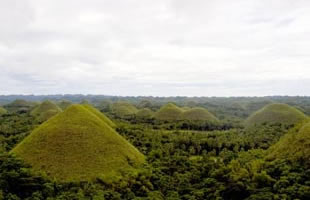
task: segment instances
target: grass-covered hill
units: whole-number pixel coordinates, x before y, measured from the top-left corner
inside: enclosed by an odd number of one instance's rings
[[[133,116],[138,112],[138,109],[134,106],[131,104],[127,102],[119,101],[120,102],[116,102],[111,105],[111,110],[114,115],[121,118],[125,118]]]
[[[32,109],[35,105],[35,103],[26,101],[21,99],[18,99],[14,101],[8,104],[7,104],[4,106],[6,110],[8,110],[10,112],[26,112]]]
[[[181,118],[182,120],[195,121],[205,121],[212,122],[216,123],[220,121],[214,116],[214,115],[204,108],[196,107],[197,108],[192,108],[183,112]]]
[[[125,170],[135,169],[132,166],[138,165],[144,162],[144,156],[132,145],[116,132],[106,123],[95,114],[88,109],[81,105],[72,105],[63,112],[57,115],[44,123],[36,129],[12,150],[11,152],[32,166],[35,171],[40,171],[46,173],[49,177],[57,179],[59,181],[79,181],[90,180],[99,177],[104,177]]]
[[[58,104],[57,102],[58,107],[59,107],[63,110],[64,110],[71,105],[72,105],[72,102],[65,100],[60,101]]]
[[[83,104],[82,106],[88,110],[89,111],[96,115],[96,116],[102,120],[108,125],[111,127],[115,128],[116,126],[114,122],[113,122],[101,112],[89,104]]]
[[[0,107],[0,115],[6,114],[7,112],[7,110],[2,107]]]
[[[30,114],[33,116],[37,117],[38,120],[42,122],[47,120],[53,116],[61,112],[62,111],[57,105],[52,102],[47,100],[43,102],[32,110]]]
[[[256,112],[249,117],[245,122],[245,126],[247,127],[251,127],[257,125],[261,125],[266,123],[270,124],[274,124],[279,123],[287,125],[292,125],[307,119],[307,116],[303,113],[297,109],[293,107],[286,104],[278,103],[274,103],[266,106]]]
[[[136,114],[136,117],[139,119],[151,119],[153,117],[154,113],[153,111],[148,108],[144,108],[140,109]]]
[[[168,103],[160,108],[154,115],[155,119],[162,121],[171,121],[180,120],[183,110],[174,104],[170,103]]]
[[[279,142],[278,142],[270,148],[268,157],[266,158],[273,159],[279,159],[283,158],[288,159],[292,161],[297,161],[306,164],[310,167],[310,122],[308,122],[303,125],[302,124],[292,130],[281,138]]]

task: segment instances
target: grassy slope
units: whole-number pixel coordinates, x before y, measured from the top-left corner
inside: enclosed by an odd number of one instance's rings
[[[197,121],[206,121],[215,122],[219,122],[219,120],[212,114],[207,110],[203,108],[196,107],[188,110],[182,113],[182,117],[180,117],[184,120]]]
[[[302,121],[307,119],[307,116],[303,113],[297,109],[286,104],[282,104],[276,103],[274,104],[270,104],[264,107],[250,116],[246,121],[245,123],[246,127],[254,126],[255,124],[258,125],[265,123],[280,123],[290,125],[295,124]]]
[[[148,108],[143,108],[139,110],[136,114],[137,117],[140,118],[151,118],[153,116],[154,112]]]
[[[124,117],[136,114],[138,111],[138,109],[134,106],[129,103],[125,102],[117,102],[112,105],[112,111],[115,115],[120,117]]]
[[[0,108],[0,115],[6,114],[7,112],[7,110],[1,107]]]
[[[182,109],[175,105],[171,103],[169,103],[163,106],[156,112],[154,116],[157,120],[170,121],[179,120],[183,111]]]
[[[280,139],[280,141],[278,142],[269,149],[269,155],[266,157],[269,159],[273,159],[286,158],[295,161],[301,161],[307,163],[310,167],[310,122],[305,123],[307,124],[301,124],[292,130]]]
[[[94,114],[90,112],[84,107],[80,105],[72,105],[63,112],[50,119],[35,130],[11,151],[13,153],[22,158],[28,163],[32,165],[35,170],[43,171],[49,176],[61,181],[76,181],[87,180],[102,176],[130,168],[128,160],[135,164],[141,164],[144,160],[144,156],[133,146],[117,133],[103,121]]]
[[[98,110],[91,106],[92,105],[86,104],[81,105],[88,110],[104,121],[105,123],[114,128],[116,127],[115,123],[111,121],[111,120]]]
[[[45,101],[43,102],[32,110],[31,113],[31,115],[35,116],[39,119],[38,120],[42,122],[47,120],[53,116],[63,111],[57,106],[57,105],[50,101]]]
[[[64,100],[60,102],[57,104],[62,110],[64,110],[70,106],[71,104],[72,106],[72,102]]]
[[[60,112],[62,111],[57,105],[50,101],[45,101],[43,102],[31,111],[31,115],[39,115],[50,110],[52,110]]]

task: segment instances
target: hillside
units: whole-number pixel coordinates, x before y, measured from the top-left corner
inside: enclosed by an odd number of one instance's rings
[[[11,112],[24,112],[28,111],[33,107],[34,107],[35,104],[31,102],[27,102],[27,101],[20,99],[18,99],[4,106],[5,109]]]
[[[265,123],[271,124],[282,123],[280,124],[292,125],[307,119],[307,116],[303,113],[297,109],[293,107],[286,104],[276,103],[272,104],[270,104],[264,107],[253,114],[246,120],[245,125],[247,127],[251,127],[257,125],[261,125]]]
[[[7,112],[7,110],[2,107],[0,107],[0,115],[6,114]]]
[[[82,106],[88,110],[89,111],[96,115],[96,116],[102,120],[108,125],[111,127],[115,128],[116,126],[114,122],[113,122],[101,112],[93,107],[89,104],[83,104]]]
[[[72,102],[65,100],[60,101],[57,105],[59,106],[57,107],[59,107],[63,110],[64,110],[70,106],[71,104],[72,106]]]
[[[111,106],[112,113],[118,117],[123,118],[129,117],[135,115],[138,111],[138,109],[134,106],[131,104],[127,102],[123,102],[121,101],[113,104]]]
[[[140,109],[136,114],[136,117],[140,119],[148,119],[152,118],[152,117],[154,114],[154,112],[148,108],[144,108]]]
[[[219,122],[219,120],[211,113],[207,110],[203,108],[197,107],[196,108],[192,108],[183,112],[181,118],[183,119],[181,120],[196,121],[204,121],[215,122]]]
[[[279,159],[283,158],[288,159],[294,161],[298,161],[302,163],[308,164],[310,167],[310,122],[307,123],[303,125],[300,125],[300,127],[295,128],[288,133],[278,142],[269,149],[269,155],[266,157],[269,159]]]
[[[30,114],[38,118],[38,120],[42,122],[47,120],[53,116],[61,112],[62,111],[57,105],[50,101],[45,101],[43,102],[32,110]]]
[[[154,115],[155,119],[163,121],[172,121],[179,120],[183,111],[183,110],[174,104],[170,103],[168,103],[160,108]]]
[[[144,162],[144,156],[133,146],[117,133],[108,125],[95,114],[81,105],[72,105],[63,112],[52,118],[37,128],[10,152],[15,154],[33,167],[34,170],[45,172],[49,177],[54,178],[60,181],[80,181],[93,179],[97,177],[101,177],[124,170],[132,169],[132,166],[138,165]]]

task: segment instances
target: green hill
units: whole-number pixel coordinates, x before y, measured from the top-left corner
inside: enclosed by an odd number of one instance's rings
[[[63,110],[64,110],[69,107],[69,106],[73,104],[72,102],[65,100],[60,101],[57,105],[59,106],[57,107],[59,107]]]
[[[133,146],[96,115],[91,112],[82,105],[72,105],[63,112],[52,118],[44,123],[36,129],[10,152],[16,155],[31,165],[35,171],[45,172],[50,178],[54,178],[59,181],[85,181],[94,179],[97,177],[105,177],[119,172],[123,170],[130,170],[135,168],[133,167],[144,162],[144,156]]]
[[[138,109],[130,103],[126,102],[119,101],[111,105],[111,109],[112,113],[118,117],[123,118],[125,118],[133,116],[138,112]]]
[[[253,114],[246,120],[245,125],[247,127],[251,127],[257,125],[261,125],[265,123],[271,124],[282,123],[280,124],[292,125],[307,119],[307,116],[303,113],[297,109],[293,107],[286,104],[274,103],[275,104],[270,104],[264,107]]]
[[[113,122],[101,112],[90,105],[88,104],[83,104],[82,106],[87,109],[87,110],[91,112],[101,119],[108,125],[114,128],[116,127],[115,123]]]
[[[294,161],[299,161],[303,163],[308,164],[310,167],[310,122],[309,122],[305,124],[295,128],[281,138],[279,142],[278,142],[269,149],[269,154],[266,159],[288,159]]]
[[[0,107],[0,116],[7,113],[7,110],[2,107]]]
[[[207,110],[203,108],[197,107],[188,110],[182,113],[181,119],[183,120],[194,121],[205,121],[212,122],[216,123],[220,121],[212,114]]]
[[[34,103],[25,101],[26,100],[18,99],[4,106],[5,109],[11,112],[26,112],[32,109],[35,105]]]
[[[39,119],[38,120],[42,122],[47,120],[51,117],[61,112],[62,111],[57,105],[52,102],[47,100],[43,102],[32,110],[30,114],[33,116],[35,116]]]
[[[183,111],[183,110],[174,104],[170,103],[168,103],[160,108],[154,115],[155,119],[162,121],[173,121],[180,120],[181,115]]]
[[[136,117],[140,119],[148,119],[152,118],[152,117],[154,113],[153,111],[148,108],[144,108],[140,109],[136,114]]]

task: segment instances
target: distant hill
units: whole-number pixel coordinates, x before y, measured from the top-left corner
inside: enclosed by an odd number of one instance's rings
[[[307,123],[303,125],[300,125],[300,127],[295,128],[281,138],[279,142],[278,142],[269,149],[269,155],[266,157],[269,159],[279,159],[283,158],[288,159],[294,161],[298,161],[302,163],[306,164],[310,166],[310,122]]]
[[[253,114],[246,120],[245,125],[247,127],[251,127],[257,125],[261,125],[265,123],[271,124],[282,123],[280,124],[292,125],[304,120],[308,117],[303,113],[297,109],[293,107],[286,104],[278,103],[273,103],[275,104],[270,104],[264,107]]]
[[[32,110],[30,114],[38,118],[38,120],[42,122],[47,120],[53,116],[61,112],[62,111],[57,105],[52,102],[47,100],[43,102]]]
[[[111,127],[115,128],[116,126],[114,122],[113,122],[101,112],[90,105],[88,104],[83,104],[82,106],[88,110],[89,111],[96,115],[96,116],[102,120],[108,125]]]
[[[61,181],[85,181],[94,179],[97,177],[104,177],[125,170],[133,169],[138,165],[144,162],[144,156],[133,146],[115,131],[106,123],[95,114],[88,109],[81,105],[72,105],[63,112],[52,118],[44,123],[36,129],[10,152],[16,155],[31,165],[35,171],[41,171],[45,173],[51,178]]]
[[[7,110],[2,107],[0,107],[0,116],[7,113]]]
[[[18,99],[8,104],[4,105],[4,108],[10,112],[26,112],[30,110],[36,105],[35,103],[26,101],[21,99]]]
[[[180,120],[183,110],[179,107],[174,104],[170,103],[168,103],[160,108],[154,115],[155,119],[163,121],[171,121]]]
[[[182,113],[181,118],[182,120],[195,121],[204,121],[215,122],[215,123],[220,121],[211,113],[207,110],[203,108],[197,107],[195,108],[193,108],[189,109]]]
[[[133,116],[138,112],[138,109],[134,106],[131,104],[127,102],[119,101],[120,102],[115,102],[115,103],[111,105],[111,110],[114,115],[121,118],[125,118]]]
[[[149,119],[153,117],[154,113],[153,111],[148,108],[144,108],[140,109],[136,114],[136,117],[140,119]]]
[[[63,100],[58,103],[56,104],[63,110],[64,110],[68,107],[73,104],[72,102],[65,100]]]

